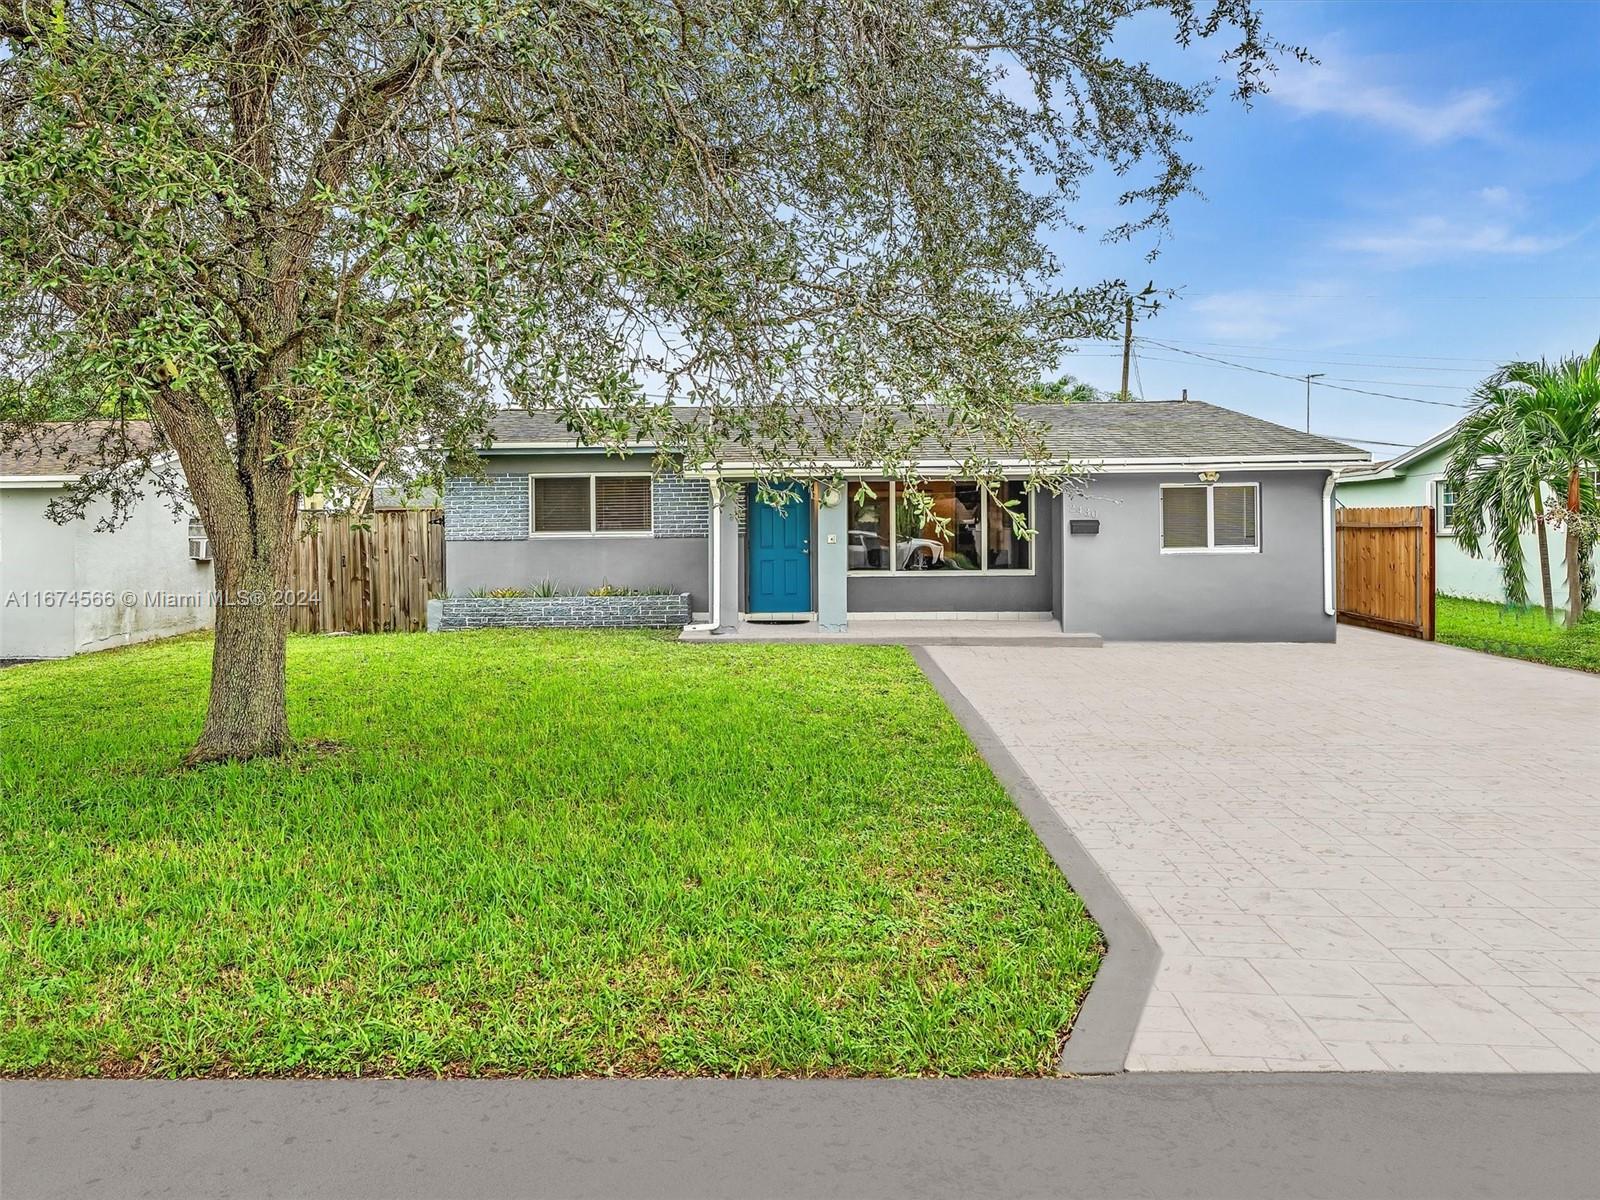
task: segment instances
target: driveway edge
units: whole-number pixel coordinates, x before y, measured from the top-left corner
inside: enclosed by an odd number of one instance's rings
[[[908,650],[980,753],[1105,935],[1107,950],[1071,1029],[1057,1069],[1068,1075],[1111,1074],[1123,1072],[1136,1027],[1151,992],[1161,957],[1159,945],[1140,917],[1042,793],[990,725],[923,646],[912,645]]]

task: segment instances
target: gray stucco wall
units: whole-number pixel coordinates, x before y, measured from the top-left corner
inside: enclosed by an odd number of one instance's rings
[[[175,516],[167,500],[148,495],[132,512],[127,523],[110,534],[93,528],[101,513],[92,508],[86,520],[74,524],[78,587],[94,592],[136,595],[137,604],[89,605],[77,608],[75,627],[77,650],[87,651],[211,627],[216,610],[208,600],[214,577],[213,564],[189,558],[188,517]],[[197,592],[206,596],[206,604],[187,603]]]
[[[652,483],[652,535],[589,537],[528,537],[528,475],[635,474],[649,471],[649,459],[621,459],[581,453],[488,455],[486,462],[487,478],[455,477],[447,480],[444,503],[446,527],[446,589],[451,595],[500,586],[527,586],[547,578],[566,588],[586,589],[605,583],[631,587],[663,587],[690,594],[695,612],[708,610],[709,489],[704,482],[665,475]]]
[[[69,656],[75,649],[74,609],[63,605],[40,605],[29,593],[35,591],[69,591],[76,588],[73,532],[44,518],[45,505],[58,493],[54,489],[0,488],[0,657],[32,658]]]
[[[1056,504],[1051,496],[1036,496],[1033,520],[1036,532],[1033,542],[1034,573],[1014,574],[947,571],[925,571],[883,576],[851,575],[848,581],[848,605],[851,613],[917,611],[940,612],[1047,612],[1052,610],[1051,590],[1055,559]]]
[[[0,487],[0,657],[36,658],[57,657],[209,627],[215,615],[210,604],[165,604],[156,602],[158,595],[180,597],[210,592],[212,568],[188,558],[187,520],[175,518],[165,501],[148,495],[115,532],[97,532],[94,527],[106,510],[103,504],[92,505],[85,519],[57,525],[44,515],[49,501],[61,494],[60,488]],[[67,602],[41,605],[30,593],[67,592]],[[133,603],[125,603],[124,593],[132,593]]]
[[[1118,640],[1333,641],[1336,620],[1324,612],[1323,547],[1325,472],[1224,472],[1220,482],[1252,482],[1260,485],[1260,553],[1251,554],[1161,554],[1159,484],[1196,482],[1193,474],[1096,476],[1087,481],[1084,494],[1065,498],[1066,517],[1098,517],[1101,529],[1096,536],[1064,536],[1061,588],[1064,627]]]

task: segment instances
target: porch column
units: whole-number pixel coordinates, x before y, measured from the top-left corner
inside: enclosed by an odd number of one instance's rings
[[[741,485],[734,481],[722,480],[714,483],[712,516],[715,549],[713,568],[716,575],[716,596],[711,617],[718,633],[731,633],[737,628],[739,607],[739,588],[742,575],[742,558],[744,551],[740,537]]]
[[[817,524],[818,547],[816,556],[818,624],[823,631],[843,632],[847,629],[848,507],[845,487],[830,488],[825,485],[820,488]]]

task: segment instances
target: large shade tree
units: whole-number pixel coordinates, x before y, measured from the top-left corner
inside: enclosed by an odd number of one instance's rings
[[[704,461],[732,442],[758,461],[851,458],[901,472],[910,444],[940,442],[978,479],[995,479],[995,463],[969,450],[976,432],[1053,478],[1038,430],[1016,416],[1011,402],[1055,369],[1067,338],[1110,333],[1127,289],[1113,279],[1068,286],[1044,239],[1069,227],[1081,184],[1098,166],[1127,181],[1113,238],[1162,229],[1171,203],[1194,183],[1182,126],[1211,96],[1214,82],[1172,80],[1121,50],[1123,36],[1212,43],[1231,92],[1247,101],[1279,54],[1249,0],[542,0],[389,0],[0,0],[0,333],[4,437],[62,413],[113,421],[68,510],[113,478],[128,497],[137,478],[188,489],[211,537],[221,594],[208,714],[192,760],[246,757],[286,747],[283,589],[298,496],[375,472],[434,471],[474,440],[492,403],[559,408],[579,435],[607,447],[639,440]],[[154,442],[121,436],[119,420],[152,418]],[[659,402],[670,397],[700,406],[694,421]]]

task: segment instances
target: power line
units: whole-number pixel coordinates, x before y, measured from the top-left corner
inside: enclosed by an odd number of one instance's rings
[[[1265,292],[1252,290],[1250,295],[1277,298],[1316,300],[1388,300],[1429,303],[1433,302],[1518,301],[1561,302],[1600,302],[1600,295],[1441,295],[1433,296],[1386,293],[1363,294],[1343,293],[1324,294],[1291,292]]]
[[[1355,350],[1342,350],[1325,347],[1286,346],[1280,343],[1241,343],[1221,340],[1175,337],[1169,337],[1165,340],[1187,345],[1211,346],[1231,349],[1274,350],[1307,355],[1335,355],[1344,357],[1398,359],[1438,362],[1455,362],[1494,366],[1499,365],[1495,360],[1471,356],[1413,355],[1398,353],[1375,353],[1368,354]]]
[[[1331,376],[1327,377],[1338,382],[1368,384],[1383,386],[1405,386],[1411,388],[1421,388],[1458,391],[1464,390],[1467,385],[1456,383],[1430,383],[1406,380],[1376,380]]]
[[[1403,362],[1380,360],[1378,356],[1359,357],[1341,352],[1318,352],[1267,354],[1258,354],[1231,352],[1231,357],[1248,360],[1327,365],[1348,369],[1365,369],[1467,374],[1480,377],[1499,364],[1490,364],[1490,360],[1480,360],[1486,365],[1482,367],[1454,367],[1419,365]],[[1210,345],[1203,342],[1191,342],[1184,339],[1170,339],[1180,344],[1171,348],[1189,345]],[[1082,356],[1093,352],[1077,351]]]
[[[1316,436],[1328,437],[1334,440],[1361,445],[1371,445],[1398,448],[1410,449],[1415,443],[1397,443],[1375,439],[1355,437],[1342,435],[1320,434]]]
[[[1294,375],[1239,363],[1218,357],[1186,349],[1149,338],[1138,339],[1180,354],[1208,361],[1238,370],[1299,382],[1305,379],[1305,375]],[[1467,404],[1419,398],[1392,393],[1380,392],[1338,384],[1324,383],[1323,387],[1344,392],[1397,400],[1430,406],[1457,409],[1466,409],[1473,406]]]

